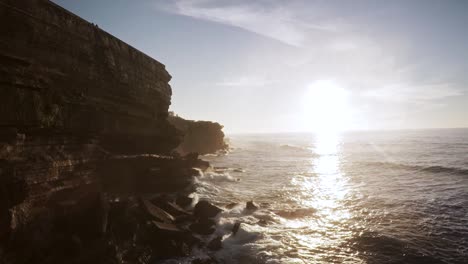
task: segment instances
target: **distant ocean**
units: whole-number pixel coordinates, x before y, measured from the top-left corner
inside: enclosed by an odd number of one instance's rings
[[[437,129],[432,130],[362,132],[350,132],[342,134],[266,134],[229,136],[233,150],[226,156],[205,156],[216,168],[212,172],[207,172],[196,180],[198,197],[208,199],[221,206],[236,202],[240,204],[225,211],[218,220],[219,232],[228,233],[235,222],[242,222],[237,236],[224,236],[223,241],[224,248],[214,255],[222,263],[459,263],[468,263],[468,129]],[[245,201],[253,200],[261,208],[253,213],[244,211]]]

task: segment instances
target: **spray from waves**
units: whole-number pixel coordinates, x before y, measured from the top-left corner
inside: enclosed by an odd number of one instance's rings
[[[177,263],[188,264],[193,263],[194,259],[205,260],[215,259],[221,263],[231,264],[238,263],[265,263],[273,258],[267,252],[263,252],[264,256],[259,256],[258,245],[268,245],[272,250],[281,246],[276,240],[268,235],[268,231],[271,230],[271,225],[281,225],[281,221],[277,215],[268,210],[263,209],[253,210],[246,209],[245,204],[219,206],[224,210],[215,218],[216,224],[216,229],[213,234],[206,236],[196,236],[207,244],[214,239],[221,237],[222,241],[222,249],[215,251],[195,248],[189,257],[166,260],[161,263],[168,264],[173,264]],[[233,234],[233,228],[238,225],[237,231]],[[268,262],[269,263],[281,263],[279,262]]]
[[[260,203],[258,210],[249,210],[244,201],[239,203],[223,204],[218,204],[224,211],[216,217],[216,229],[215,233],[207,237],[200,238],[207,243],[213,239],[221,237],[223,246],[219,251],[213,252],[209,252],[203,256],[197,255],[198,258],[205,259],[213,258],[222,263],[307,263],[295,251],[287,252],[292,248],[288,245],[293,242],[284,241],[284,226],[286,222],[312,217],[316,214],[316,210],[312,208],[305,208],[294,206],[281,205],[280,207],[273,206],[269,203]],[[225,167],[216,169],[224,171],[224,174],[213,172],[215,169],[206,172],[199,177],[197,181],[197,191],[209,197],[219,195],[217,184],[219,180],[224,181],[231,178],[226,173],[234,169]],[[238,231],[234,234],[232,231],[236,224],[240,224]],[[179,263],[191,263],[183,261]]]
[[[466,263],[466,184],[468,165],[464,160],[464,149],[441,156],[437,154],[441,146],[414,144],[403,145],[407,141],[398,141],[398,151],[389,156],[381,155],[387,148],[373,149],[366,141],[352,148],[347,148],[356,142],[355,138],[343,139],[336,156],[315,156],[316,142],[304,141],[301,145],[296,135],[289,140],[278,140],[276,135],[267,140],[253,141],[248,137],[239,141],[240,148],[233,151],[229,156],[212,158],[211,163],[225,167],[215,167],[212,172],[223,175],[204,175],[200,180],[197,194],[224,209],[217,220],[216,234],[222,234],[223,247],[220,251],[208,253],[221,263],[426,263]],[[315,170],[317,166],[336,159],[336,168],[342,174],[336,175],[321,174]],[[260,209],[251,213],[245,212],[245,201],[251,199],[260,204]],[[237,235],[233,236],[230,229],[238,222],[242,222]],[[232,169],[238,166],[246,167],[247,173],[239,174]],[[238,183],[223,179],[226,175],[243,179]],[[304,176],[304,181],[294,181]],[[232,206],[226,204],[234,202],[239,203]]]
[[[453,167],[434,165],[436,166],[428,166],[412,165],[390,162],[361,162],[361,165],[369,167],[376,167],[384,169],[397,170],[408,170],[414,172],[419,172],[440,173],[468,176],[468,169]]]
[[[219,168],[214,167],[210,167],[205,171],[198,170],[197,168],[199,176],[194,179],[200,181],[209,180],[215,182],[220,182],[225,181],[232,182],[236,182],[240,181],[240,178],[237,178],[230,175],[230,172],[245,172],[241,169],[235,168],[225,168],[221,167]]]

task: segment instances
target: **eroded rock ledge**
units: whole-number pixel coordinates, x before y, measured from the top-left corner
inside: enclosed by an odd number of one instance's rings
[[[164,195],[162,206],[167,202],[184,201],[185,195],[191,192],[193,176],[198,174],[194,167],[203,168],[209,166],[194,154],[182,158],[170,156],[171,151],[180,144],[181,137],[167,119],[171,96],[170,76],[163,65],[86,21],[47,0],[0,0],[0,141],[0,263],[148,263],[159,258],[189,254],[191,246],[198,242],[190,234],[176,226],[176,218],[166,221],[148,213],[148,200],[155,195]]]
[[[51,128],[75,134],[89,134],[100,139],[100,144],[108,150],[120,153],[159,153],[168,152],[179,143],[174,129],[167,121],[168,109],[171,97],[170,76],[162,64],[135,49],[95,26],[47,0],[1,0],[0,5],[0,87],[2,94],[0,101],[0,127],[22,128],[27,132],[32,128]]]
[[[208,121],[203,121],[187,120],[170,112],[168,119],[170,123],[176,127],[179,132],[183,137],[182,141],[176,149],[180,154],[185,154],[194,152],[202,155],[215,153],[221,151],[227,151],[228,145],[225,141],[225,136],[222,130],[223,126],[219,123]]]

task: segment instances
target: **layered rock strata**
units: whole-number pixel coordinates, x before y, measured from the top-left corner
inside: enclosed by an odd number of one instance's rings
[[[182,141],[176,149],[178,153],[185,154],[194,152],[200,154],[211,154],[219,152],[227,151],[228,145],[225,141],[225,136],[222,130],[223,126],[219,123],[208,121],[204,121],[186,120],[170,112],[168,119],[170,123],[176,127],[179,132],[183,137]]]
[[[47,0],[1,0],[0,5],[0,88],[2,92],[0,99],[0,126],[17,128],[27,132],[37,128],[46,129],[56,129],[76,134],[92,135],[99,138],[101,145],[110,151],[121,153],[161,153],[170,151],[178,142],[174,128],[167,123],[168,108],[170,104],[171,88],[168,83],[171,77],[165,69],[164,65],[149,57],[95,26]]]
[[[171,96],[170,76],[163,65],[88,22],[49,1],[43,0],[0,0],[0,263],[148,263],[154,259],[187,254],[196,242],[191,236],[177,227],[173,221],[169,223],[147,215],[141,201],[151,196],[164,194],[179,200],[191,191],[191,179],[198,172],[192,168],[209,166],[193,155],[182,158],[170,156],[171,151],[180,144],[180,136],[167,119]]]

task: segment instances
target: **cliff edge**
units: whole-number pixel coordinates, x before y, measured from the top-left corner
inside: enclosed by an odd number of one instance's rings
[[[0,101],[0,128],[17,128],[23,131],[54,130],[77,134],[91,134],[99,138],[101,145],[114,152],[125,153],[161,153],[169,151],[178,144],[174,129],[167,121],[168,112],[172,91],[168,83],[171,78],[164,65],[149,57],[97,27],[49,1],[43,0],[28,0],[24,1],[2,0],[0,6],[0,86],[2,90]]]
[[[189,254],[191,247],[198,241],[190,233],[179,228],[173,215],[190,215],[173,202],[180,201],[186,206],[191,200],[184,196],[191,192],[193,176],[199,172],[193,167],[208,167],[207,163],[192,155],[182,158],[171,156],[172,150],[180,144],[180,135],[167,119],[171,97],[170,76],[162,64],[88,22],[47,0],[0,0],[0,148],[0,263],[149,263],[157,259]],[[157,208],[156,203],[167,209]]]
[[[171,124],[183,135],[181,142],[175,150],[182,155],[189,153],[197,153],[202,155],[215,153],[221,151],[227,151],[228,145],[225,141],[225,136],[222,130],[223,126],[218,123],[209,121],[201,121],[187,120],[180,117],[171,112],[170,113],[168,119]]]

